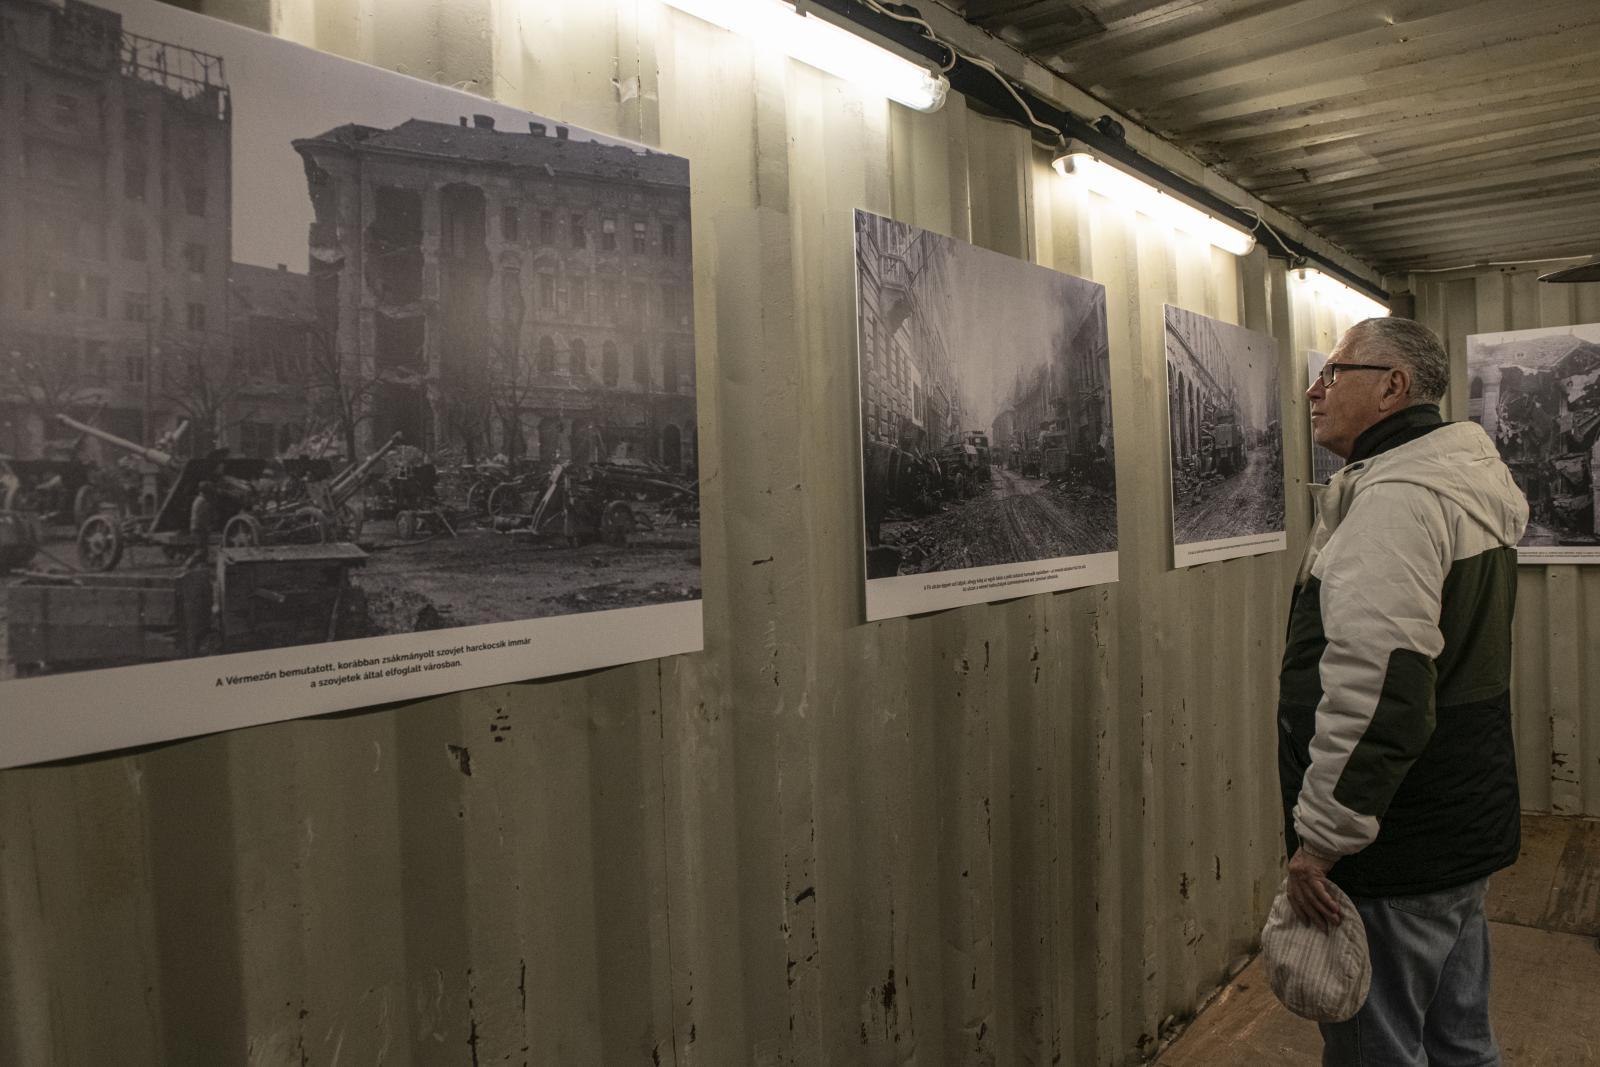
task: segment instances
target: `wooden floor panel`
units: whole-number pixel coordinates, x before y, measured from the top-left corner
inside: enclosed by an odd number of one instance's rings
[[[1524,817],[1523,853],[1517,865],[1493,877],[1488,901],[1493,967],[1491,1011],[1507,1067],[1573,1067],[1600,1063],[1600,820],[1533,815]],[[1156,1061],[1157,1067],[1315,1067],[1320,1063],[1320,1039],[1316,1026],[1281,1007],[1266,984],[1263,962],[1257,957]]]
[[[1600,820],[1572,820],[1570,831],[1552,887],[1547,908],[1542,921],[1533,924],[1543,929],[1576,934],[1600,935]],[[1600,1012],[1600,1002],[1594,1009]]]
[[[1490,920],[1530,926],[1540,926],[1550,905],[1550,896],[1574,823],[1579,820],[1549,816],[1525,815],[1522,820],[1522,845],[1520,857],[1514,866],[1491,876],[1486,912]]]
[[[1590,937],[1493,922],[1491,935],[1494,975],[1490,1008],[1507,1067],[1573,1067],[1600,1063],[1600,945]],[[1315,1067],[1320,1061],[1321,1041],[1315,1024],[1292,1015],[1278,1003],[1266,984],[1263,963],[1258,957],[1156,1062],[1161,1067]]]

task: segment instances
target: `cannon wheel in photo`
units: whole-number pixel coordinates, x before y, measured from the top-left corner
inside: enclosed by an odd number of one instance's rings
[[[226,520],[222,534],[222,543],[229,547],[248,547],[259,546],[263,539],[263,532],[261,523],[255,516],[247,512],[242,512]]]
[[[120,561],[125,547],[125,541],[120,521],[113,513],[99,512],[89,516],[79,528],[76,543],[78,561],[84,570],[98,573],[113,570]]]
[[[491,515],[506,515],[520,513],[525,510],[520,490],[513,482],[506,482],[494,487],[488,497],[488,510]]]

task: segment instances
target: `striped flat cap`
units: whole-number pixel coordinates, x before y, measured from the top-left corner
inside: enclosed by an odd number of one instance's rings
[[[1344,917],[1339,925],[1326,933],[1298,916],[1288,900],[1285,883],[1280,886],[1262,933],[1262,947],[1270,988],[1283,1005],[1298,1016],[1322,1022],[1342,1022],[1354,1016],[1366,1001],[1372,977],[1365,928],[1352,901],[1341,889],[1329,883]]]

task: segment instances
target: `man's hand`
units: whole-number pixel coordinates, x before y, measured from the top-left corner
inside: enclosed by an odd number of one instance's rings
[[[1325,932],[1339,924],[1343,917],[1326,875],[1337,859],[1309,852],[1303,844],[1289,861],[1287,876],[1287,895],[1292,907],[1303,921],[1315,925]]]

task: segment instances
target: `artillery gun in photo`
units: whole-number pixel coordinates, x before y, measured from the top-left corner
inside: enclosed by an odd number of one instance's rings
[[[270,470],[265,460],[229,456],[226,449],[214,450],[203,457],[181,460],[165,450],[143,446],[65,415],[56,415],[59,422],[142,460],[165,476],[167,486],[153,515],[130,515],[116,508],[103,508],[86,517],[78,526],[76,545],[79,565],[86,571],[101,572],[115,569],[129,547],[143,545],[159,546],[169,562],[182,562],[204,546],[201,542],[250,503],[254,482]]]
[[[402,434],[398,431],[369,456],[326,479],[295,479],[290,489],[269,500],[252,499],[225,520],[222,529],[222,542],[229,547],[347,542],[357,539],[366,516],[358,496],[374,476],[376,465],[401,442]]]
[[[578,466],[561,462],[552,467],[533,511],[524,511],[523,498],[517,496],[514,505],[493,513],[492,527],[502,533],[559,536],[571,547],[596,538],[616,547],[627,546],[630,536],[637,531],[673,525],[691,525],[699,522],[698,488],[651,464],[615,460]]]
[[[373,482],[373,496],[366,510],[367,518],[394,518],[398,539],[408,541],[440,532],[456,533],[440,495],[438,468],[422,450],[410,445],[403,445],[390,456],[383,474]]]

